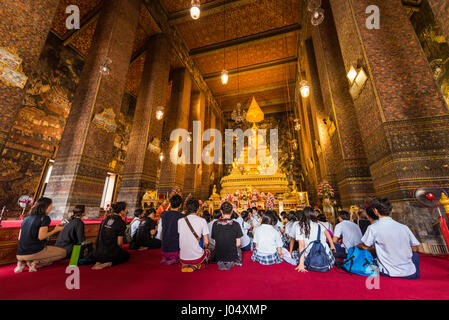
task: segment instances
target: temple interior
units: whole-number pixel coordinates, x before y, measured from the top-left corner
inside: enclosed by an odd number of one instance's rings
[[[203,208],[213,210],[226,198],[240,210],[251,206],[264,207],[272,200],[276,211],[292,210],[309,205],[324,211],[329,221],[335,223],[335,212],[355,206],[363,207],[369,197],[386,197],[393,203],[393,218],[408,226],[419,240],[421,253],[449,254],[438,225],[438,214],[448,212],[449,166],[449,6],[446,0],[148,0],[35,0],[31,1],[7,1],[0,15],[0,224],[21,220],[35,200],[44,196],[53,199],[51,220],[62,220],[78,205],[86,205],[86,219],[96,221],[104,217],[113,202],[126,201],[130,213],[152,203],[157,206],[173,189],[202,201]],[[231,155],[227,153],[226,130],[236,133],[239,128],[243,132],[268,132],[265,144],[254,163],[248,163],[252,152],[246,143],[240,154],[236,150],[237,140],[231,140]],[[15,245],[0,226],[0,265],[15,262]],[[442,206],[424,206],[418,197],[431,191]],[[179,129],[187,133],[186,148],[178,152],[180,140],[172,134]],[[277,132],[277,150],[271,150],[270,129]],[[187,163],[173,163],[173,155],[188,158]],[[220,134],[204,140],[209,129],[216,129]],[[95,240],[98,224],[92,224],[90,237]],[[333,191],[323,194],[321,190],[327,183]],[[214,161],[207,163],[203,161],[205,151]],[[261,151],[269,159],[261,162]]]

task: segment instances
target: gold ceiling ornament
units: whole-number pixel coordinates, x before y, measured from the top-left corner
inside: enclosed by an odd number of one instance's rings
[[[264,114],[262,110],[256,100],[254,96],[253,95],[252,101],[246,115],[246,119],[247,121],[252,123],[256,123],[260,122],[264,120]]]

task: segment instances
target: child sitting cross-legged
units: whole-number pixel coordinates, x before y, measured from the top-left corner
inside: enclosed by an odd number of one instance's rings
[[[209,232],[207,221],[203,218],[198,216],[199,201],[191,197],[186,203],[186,216],[178,220],[179,243],[180,251],[180,260],[182,264],[182,272],[192,272],[204,268],[207,264],[210,256],[210,252],[207,248],[209,240],[208,238]],[[201,247],[202,237],[204,241]]]
[[[233,206],[228,202],[224,202],[221,206],[222,217],[213,223],[211,236],[215,241],[214,261],[218,264],[219,270],[230,270],[236,264],[241,262],[239,258],[238,249],[241,244],[241,239],[243,235],[242,229],[239,223],[231,219],[233,211]]]
[[[251,258],[255,262],[265,265],[271,265],[278,264],[283,262],[282,245],[282,241],[280,232],[273,226],[273,216],[270,211],[262,212],[261,226],[255,229],[253,242],[254,241],[256,248]]]

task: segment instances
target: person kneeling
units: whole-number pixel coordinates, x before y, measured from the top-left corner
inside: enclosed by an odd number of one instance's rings
[[[143,216],[143,220],[140,223],[136,232],[136,243],[135,247],[140,250],[144,250],[155,249],[161,248],[161,241],[158,239],[154,239],[157,231],[157,225],[154,219],[155,218],[156,210],[154,209],[147,209]]]
[[[94,258],[97,263],[91,268],[94,270],[98,270],[123,263],[129,260],[129,253],[122,248],[126,230],[126,225],[121,216],[122,215],[126,214],[127,209],[126,208],[127,204],[124,202],[118,202],[112,205],[113,213],[105,218],[101,223],[94,254]]]
[[[182,264],[182,272],[193,272],[206,267],[210,255],[210,251],[202,248],[207,248],[209,240],[208,238],[209,232],[208,224],[206,220],[198,216],[199,203],[197,199],[190,198],[186,204],[186,216],[183,218],[178,220],[179,244],[180,250],[180,260]],[[203,246],[201,246],[202,238],[204,239]]]
[[[224,202],[221,207],[222,218],[215,222],[212,228],[212,234],[211,236],[215,241],[214,261],[218,264],[219,270],[231,270],[235,264],[241,263],[241,259],[239,256],[239,249],[241,245],[241,239],[243,236],[242,228],[240,227],[239,223],[231,219],[233,211],[233,206],[228,202]]]

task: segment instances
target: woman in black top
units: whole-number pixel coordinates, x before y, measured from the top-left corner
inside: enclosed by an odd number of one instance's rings
[[[143,250],[161,248],[161,241],[154,238],[157,232],[157,225],[154,220],[156,212],[156,209],[149,209],[145,212],[143,220],[140,223],[136,233],[136,246],[139,250]]]
[[[48,215],[51,211],[52,207],[52,200],[44,197],[38,200],[34,205],[31,211],[31,215],[27,216],[22,223],[19,238],[17,256],[18,264],[14,271],[16,273],[21,273],[27,264],[30,272],[35,272],[37,267],[41,267],[50,265],[55,261],[63,259],[66,255],[66,250],[64,249],[53,246],[47,246],[47,238],[64,229],[64,225],[58,225],[50,233],[48,230],[51,221]]]
[[[70,258],[74,245],[80,245],[84,242],[85,238],[84,233],[84,224],[81,219],[85,212],[85,205],[77,205],[74,209],[71,217],[69,222],[64,226],[64,230],[60,233],[56,242],[55,246],[65,249],[67,252],[66,258]]]
[[[126,262],[129,258],[129,253],[122,248],[126,231],[126,225],[121,216],[127,214],[127,204],[124,202],[118,202],[112,205],[113,213],[105,218],[101,224],[95,248],[94,257],[96,264],[91,268],[94,270],[98,270]]]

